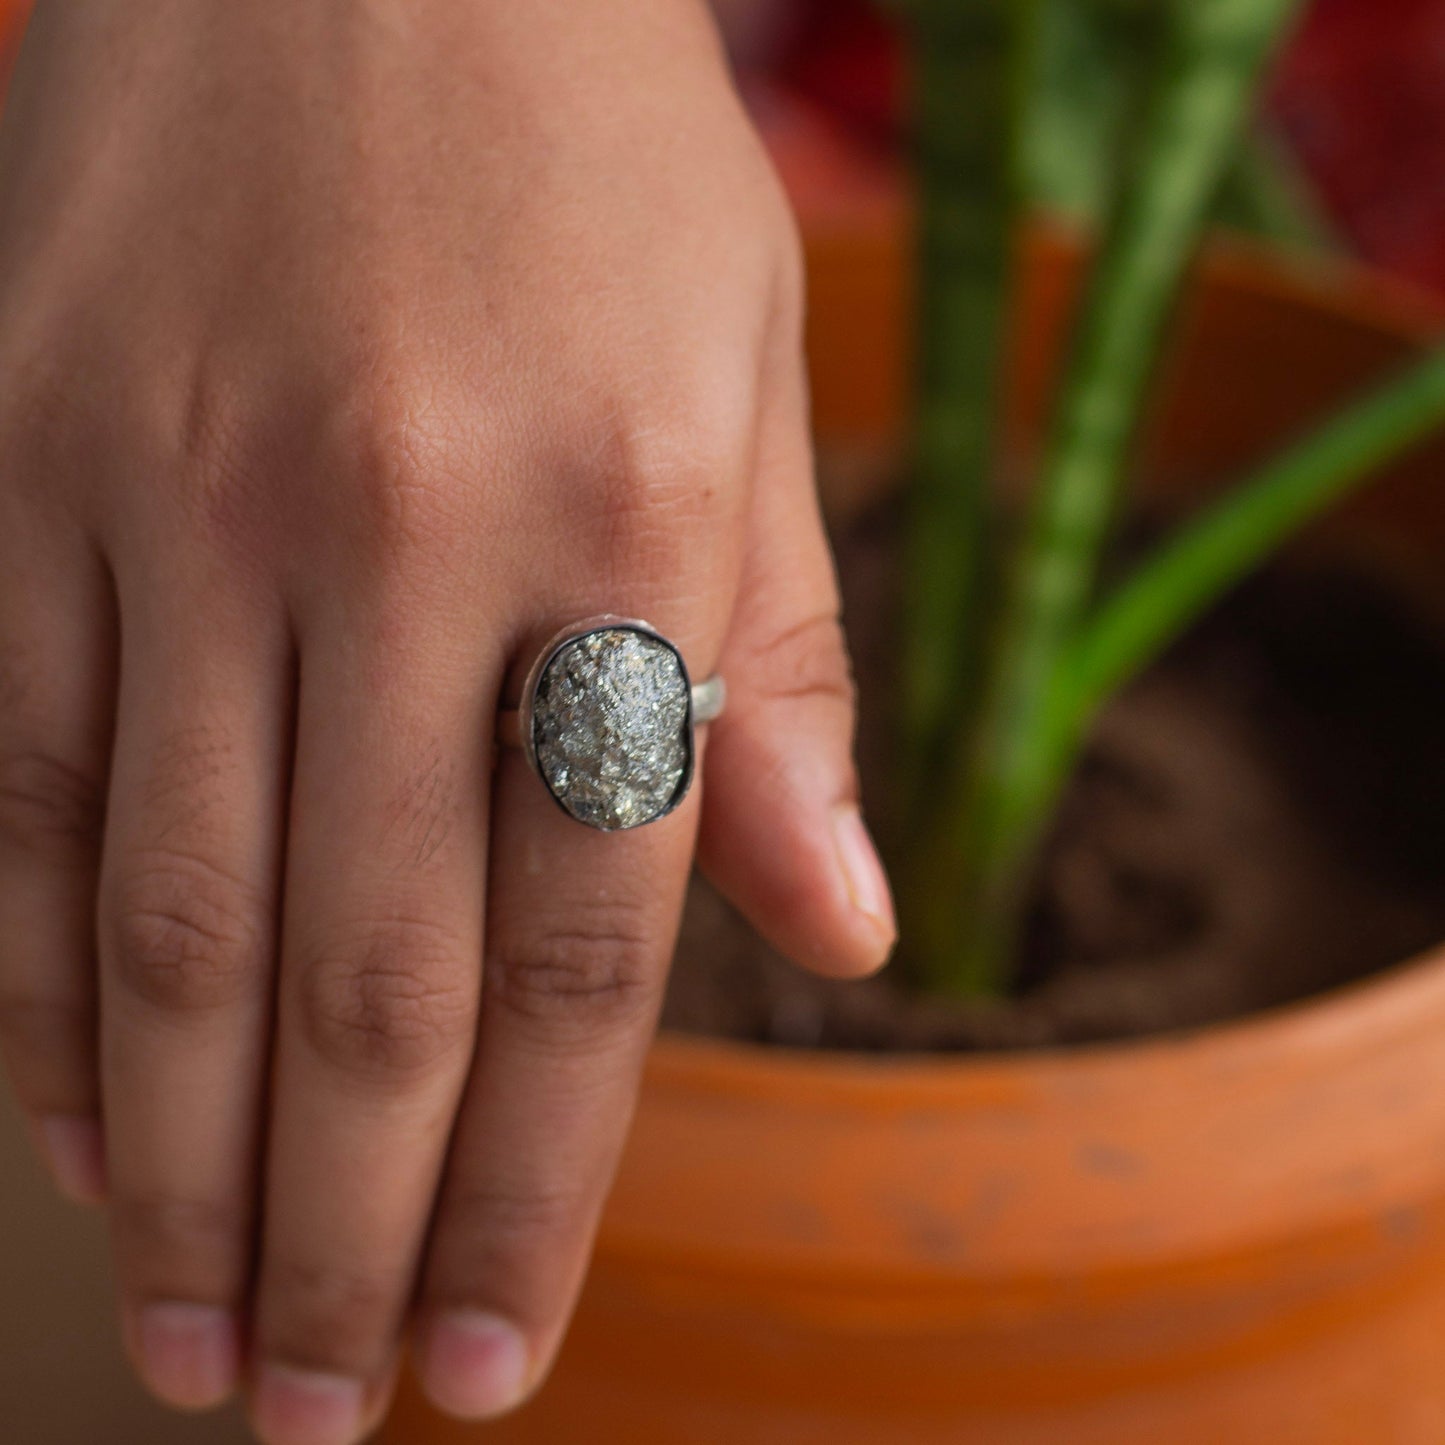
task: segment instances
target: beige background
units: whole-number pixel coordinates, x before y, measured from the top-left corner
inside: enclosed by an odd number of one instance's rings
[[[251,1439],[234,1414],[179,1417],[150,1404],[131,1380],[119,1346],[106,1270],[104,1224],[98,1215],[58,1202],[32,1157],[7,1091],[0,1087],[0,1441],[5,1445],[243,1445]]]

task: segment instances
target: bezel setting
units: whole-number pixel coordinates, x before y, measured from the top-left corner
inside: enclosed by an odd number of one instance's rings
[[[689,792],[695,769],[695,714],[691,679],[680,650],[654,627],[638,619],[603,614],[560,631],[540,650],[524,682],[520,711],[520,739],[530,764],[557,805],[572,819],[601,831],[624,831],[653,822],[673,812]],[[552,672],[568,653],[605,634],[619,634],[611,655],[594,648],[578,660],[578,670],[593,670],[592,685],[614,688],[612,700],[597,699],[588,717],[588,699],[582,694],[557,704],[558,710],[570,709],[581,713],[570,725],[596,745],[582,755],[570,751],[565,733],[549,734],[556,719],[549,693],[555,680]],[[648,720],[618,715],[616,686],[620,683],[654,710],[676,708],[679,717],[656,736],[648,737]],[[638,640],[659,662],[660,670],[674,675],[669,679],[639,674]],[[667,795],[647,797],[649,772],[660,771]],[[569,775],[574,768],[581,772],[575,780]]]

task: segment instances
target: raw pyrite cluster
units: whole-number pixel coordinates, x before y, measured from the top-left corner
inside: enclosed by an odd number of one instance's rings
[[[532,709],[533,744],[539,769],[552,794],[576,820],[607,831],[641,826],[667,812],[677,800],[691,768],[690,688],[676,651],[659,639],[631,628],[604,628],[566,643],[549,659],[536,685]]]

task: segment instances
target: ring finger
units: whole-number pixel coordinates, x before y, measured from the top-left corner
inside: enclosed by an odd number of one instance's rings
[[[477,1060],[457,1127],[449,1173],[438,1207],[418,1326],[419,1372],[434,1402],[456,1415],[479,1418],[510,1407],[537,1382],[556,1347],[582,1277],[593,1231],[621,1148],[666,977],[691,861],[697,814],[695,797],[664,820],[616,835],[581,826],[554,804],[519,752],[509,751],[500,760],[495,802],[497,835],[507,841],[494,855],[488,895],[488,937]]]

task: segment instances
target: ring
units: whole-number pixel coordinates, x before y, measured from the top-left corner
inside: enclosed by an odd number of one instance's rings
[[[552,798],[573,819],[602,831],[621,831],[656,821],[678,806],[688,792],[694,775],[696,726],[714,720],[723,710],[727,691],[720,675],[693,686],[679,649],[650,624],[607,614],[562,629],[541,649],[527,674],[519,707],[501,709],[497,735],[503,744],[521,747]]]

